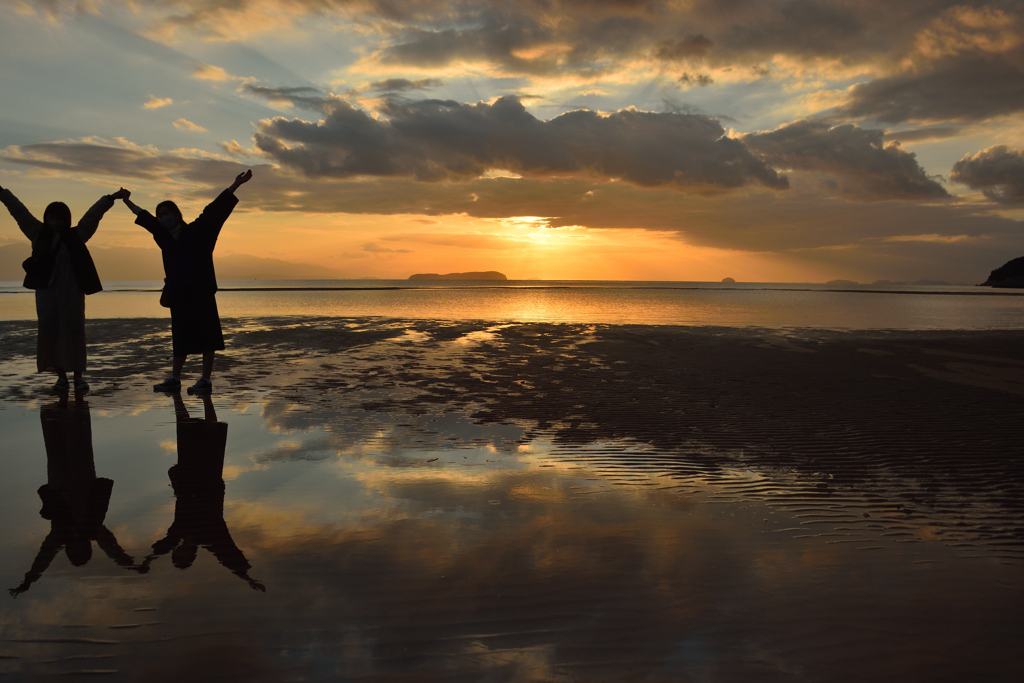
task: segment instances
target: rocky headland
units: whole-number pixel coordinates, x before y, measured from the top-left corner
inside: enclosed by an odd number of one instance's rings
[[[992,271],[987,280],[980,286],[988,286],[1000,288],[1024,288],[1024,257],[1019,257],[1011,260],[1002,266]]]

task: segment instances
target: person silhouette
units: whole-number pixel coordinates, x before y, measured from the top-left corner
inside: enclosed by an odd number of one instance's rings
[[[65,393],[56,404],[42,406],[40,414],[47,459],[47,482],[37,490],[43,505],[39,515],[51,522],[51,530],[45,538],[31,567],[18,587],[8,590],[13,597],[21,594],[40,578],[63,548],[73,566],[83,566],[91,560],[93,541],[119,566],[131,569],[135,560],[121,548],[114,535],[104,524],[113,485],[112,479],[96,477],[92,441],[89,405],[78,395],[72,407]]]
[[[170,308],[172,321],[172,375],[154,387],[154,391],[171,392],[180,391],[182,370],[188,354],[203,353],[202,377],[188,389],[188,394],[212,392],[211,378],[216,351],[225,348],[215,296],[218,289],[213,261],[213,254],[220,231],[238,201],[234,194],[238,187],[251,179],[253,171],[247,170],[236,177],[234,182],[206,207],[200,216],[192,223],[185,223],[180,210],[174,202],[167,200],[157,205],[154,216],[131,202],[128,196],[121,196],[124,202],[136,215],[136,223],[150,232],[161,250],[166,282],[161,297],[161,304]]]
[[[254,589],[266,592],[266,586],[247,575],[251,565],[232,539],[224,518],[225,483],[222,477],[228,429],[227,423],[218,421],[212,400],[208,394],[201,395],[204,405],[204,419],[191,417],[179,393],[174,393],[178,455],[178,461],[168,472],[176,500],[174,519],[165,536],[153,544],[152,551],[137,569],[144,574],[157,557],[170,553],[173,566],[183,570],[193,565],[201,546],[211,552],[219,563],[244,580]]]
[[[129,193],[124,189],[101,198],[85,214],[74,228],[70,210],[63,202],[53,202],[46,207],[42,221],[37,220],[10,190],[0,187],[0,199],[25,235],[32,243],[32,257],[25,262],[26,274],[23,286],[34,289],[38,324],[37,339],[37,372],[55,371],[58,377],[53,389],[59,393],[69,389],[67,372],[72,371],[75,392],[87,392],[89,387],[83,376],[87,361],[85,326],[85,296],[102,290],[100,279],[85,243],[94,235],[104,214],[113,206],[116,199],[127,197]]]

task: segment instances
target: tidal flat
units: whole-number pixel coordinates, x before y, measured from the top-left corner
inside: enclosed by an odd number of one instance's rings
[[[118,680],[271,681],[1018,681],[1024,672],[1024,430],[1024,363],[1019,332],[788,329],[488,322],[285,316],[225,319],[228,350],[218,356],[212,399],[152,392],[169,367],[169,323],[155,318],[89,321],[90,393],[60,398],[35,370],[35,322],[0,321],[0,525],[0,572],[9,590],[0,618],[0,671],[10,680],[37,680],[62,674]],[[193,381],[199,362],[190,360],[183,383]]]

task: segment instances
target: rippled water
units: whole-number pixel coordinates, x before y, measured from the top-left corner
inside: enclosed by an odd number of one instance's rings
[[[78,401],[48,396],[32,369],[32,324],[0,324],[0,425],[6,454],[0,466],[0,574],[15,593],[0,612],[0,670],[16,681],[77,672],[124,680],[484,680],[489,681],[1016,680],[1024,599],[1024,490],[1017,421],[1024,402],[1024,365],[1013,333],[838,333],[400,321],[277,318],[232,322],[212,400],[154,394],[148,387],[162,370],[166,331],[162,321],[114,321],[93,327],[91,392]]]
[[[399,281],[224,281],[217,300],[222,317],[298,316],[376,316],[401,319],[468,320],[625,324],[811,327],[838,329],[1024,329],[1024,292],[977,287],[892,285],[887,287],[757,283],[613,282],[579,281],[444,282],[403,280]],[[168,316],[158,303],[159,282],[105,282],[106,291],[88,297],[87,314],[92,319]],[[20,283],[0,283],[0,320],[35,319],[33,295],[20,287]]]

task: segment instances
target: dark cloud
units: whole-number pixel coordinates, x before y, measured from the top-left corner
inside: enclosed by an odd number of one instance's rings
[[[868,33],[868,21],[863,8],[858,8],[847,3],[809,0],[794,0],[787,2],[770,2],[759,8],[753,3],[742,3],[746,12],[728,29],[722,31],[719,41],[726,49],[764,54],[771,53],[833,55],[844,46],[851,47],[864,43]],[[721,21],[721,15],[714,18]]]
[[[44,169],[85,174],[102,174],[119,177],[152,180],[180,177],[200,181],[216,173],[237,174],[240,168],[245,169],[240,163],[211,159],[202,159],[171,154],[160,154],[146,148],[127,147],[91,142],[57,142],[32,144],[5,150],[0,155],[0,159],[8,163]]]
[[[947,191],[919,165],[914,154],[904,151],[897,142],[884,143],[884,131],[864,129],[852,124],[834,126],[821,120],[802,120],[784,126],[772,132],[746,135],[741,139],[754,151],[761,155],[775,168],[801,170],[827,174],[838,179],[837,189],[841,194],[862,199],[927,198],[948,197]]]
[[[247,84],[242,87],[248,93],[273,101],[285,101],[306,109],[321,111],[324,100],[323,94],[315,88],[309,87],[269,87],[251,84]]]
[[[504,97],[492,104],[467,105],[449,101],[430,100],[415,102],[388,100],[381,111],[387,119],[376,119],[339,98],[326,98],[321,105],[326,117],[319,122],[280,118],[260,121],[255,138],[256,146],[270,157],[311,177],[407,176],[426,181],[475,178],[494,168],[537,177],[580,176],[624,180],[644,187],[665,186],[700,192],[711,192],[757,184],[777,189],[786,188],[786,180],[749,152],[742,142],[727,137],[717,119],[695,114],[653,113],[624,110],[605,116],[589,111],[571,111],[547,122],[535,119],[515,97]]]
[[[442,79],[432,78],[420,79],[415,81],[406,79],[395,78],[375,82],[368,85],[363,91],[386,93],[394,93],[414,91],[427,90],[439,87],[443,85]]]
[[[974,190],[982,190],[985,196],[997,202],[1007,204],[1024,204],[1024,150],[1013,150],[1004,145],[999,145],[981,151],[973,155],[967,155],[953,166],[950,177],[955,181],[965,184]]]
[[[715,43],[704,35],[690,35],[680,40],[664,40],[658,42],[654,54],[657,59],[665,61],[676,61],[702,57],[709,54]]]
[[[979,121],[998,116],[1024,111],[1024,51],[1018,50],[1011,54],[990,54],[944,60],[927,68],[871,81],[851,88],[851,101],[840,110],[844,116],[866,118],[888,123],[943,121]]]
[[[679,82],[687,86],[696,85],[702,87],[708,86],[713,83],[713,79],[708,74],[691,74],[685,71],[678,79]]]
[[[116,183],[131,188],[131,180],[138,180],[179,185],[182,181],[200,187],[191,191],[179,192],[179,196],[209,199],[229,184],[237,174],[251,167],[258,178],[274,174],[271,166],[264,164],[244,164],[223,159],[158,152],[151,148],[118,145],[113,143],[89,142],[53,142],[11,147],[0,151],[0,161],[31,168],[59,171],[70,176],[87,177],[99,174],[112,177]]]
[[[305,177],[285,167],[254,165],[254,180],[245,187],[242,210],[379,215],[445,216],[458,214],[485,219],[525,216],[549,217],[550,227],[583,226],[592,229],[631,229],[675,234],[688,244],[743,251],[773,253],[812,263],[831,263],[878,274],[876,278],[918,279],[940,277],[951,280],[972,281],[1006,260],[1006,253],[1024,253],[1024,233],[1021,222],[998,215],[996,207],[898,200],[864,202],[824,196],[818,183],[806,173],[793,173],[791,191],[782,193],[746,189],[711,197],[664,188],[644,188],[633,184],[581,178],[477,178],[462,182],[422,183],[406,177],[377,177],[343,181],[333,177]],[[132,178],[179,184],[185,181],[197,189],[173,195],[176,200],[191,198],[197,205],[210,199],[247,167],[230,161],[165,154],[143,149],[124,150],[93,143],[52,143],[7,149],[2,160],[86,177],[104,174],[132,190]],[[455,236],[435,233],[366,236],[384,248],[403,248],[425,243],[477,249],[504,249],[516,247],[498,235]]]

